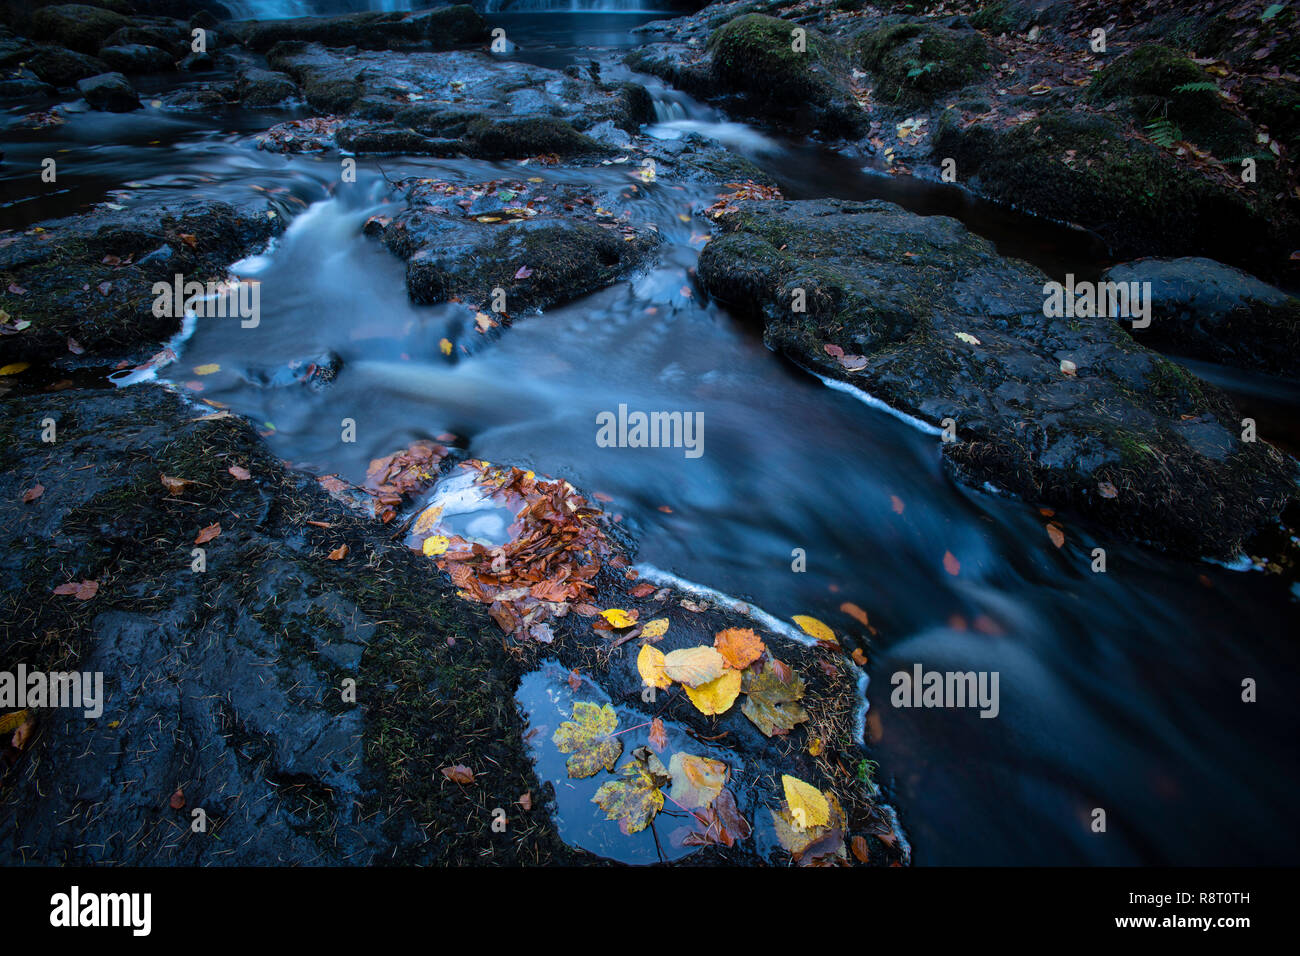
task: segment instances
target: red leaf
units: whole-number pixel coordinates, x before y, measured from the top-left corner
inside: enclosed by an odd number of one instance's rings
[[[450,767],[446,767],[441,769],[442,774],[449,780],[460,784],[467,785],[474,783],[474,774],[467,766],[459,764]]]
[[[45,488],[42,484],[38,483],[23,492],[22,497],[23,503],[27,504],[31,503],[39,498],[44,494]]]
[[[172,809],[177,810],[183,809],[187,803],[182,789],[178,788],[169,799],[169,804]]]

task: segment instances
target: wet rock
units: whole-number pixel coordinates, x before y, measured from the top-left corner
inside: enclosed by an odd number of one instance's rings
[[[109,72],[110,68],[104,60],[58,47],[44,47],[27,61],[28,68],[44,82],[60,87],[74,86],[79,80],[104,73]]]
[[[309,105],[320,113],[352,117],[377,124],[367,135],[359,126],[351,127],[352,150],[403,151],[403,142],[415,152],[448,155],[446,140],[458,140],[461,153],[492,158],[523,158],[548,152],[567,158],[610,151],[582,132],[607,122],[622,130],[636,129],[645,110],[644,90],[631,84],[605,85],[542,68],[467,52],[395,54],[363,51],[339,52],[316,44],[280,43],[268,53],[268,64],[297,80]],[[410,131],[435,142],[428,144],[411,136]]]
[[[295,360],[271,367],[250,367],[245,374],[249,380],[264,388],[284,388],[305,385],[315,391],[323,390],[336,378],[343,366],[342,358],[331,351],[314,357]]]
[[[1152,347],[1173,348],[1181,354],[1208,359],[1215,362],[1295,377],[1300,376],[1300,300],[1235,268],[1203,258],[1186,258],[1170,260],[1146,259],[1114,266],[1103,275],[1103,281],[1150,283],[1152,311],[1150,328],[1132,330],[1136,340]]]
[[[298,95],[298,88],[290,77],[283,73],[253,68],[242,73],[239,78],[239,94],[242,105],[248,108],[262,108],[274,106]]]
[[[0,338],[3,361],[47,359],[67,355],[70,335],[90,354],[127,352],[145,356],[180,328],[180,316],[154,315],[154,282],[173,283],[175,275],[202,282],[223,280],[228,264],[258,250],[279,229],[280,218],[267,218],[265,204],[251,201],[243,208],[216,201],[195,200],[175,203],[147,203],[117,211],[104,209],[67,219],[42,223],[42,233],[25,233],[0,250],[0,309],[33,323],[20,334]]]
[[[32,14],[32,36],[37,39],[49,41],[85,54],[96,54],[104,41],[118,29],[132,26],[132,21],[126,16],[105,8],[76,4],[67,4],[42,7]]]
[[[1118,257],[1200,255],[1247,267],[1267,278],[1278,278],[1295,269],[1290,257],[1295,220],[1285,206],[1279,207],[1265,191],[1238,190],[1182,167],[1168,151],[1133,138],[1119,120],[1108,115],[1055,109],[1006,128],[972,121],[959,106],[943,111],[933,136],[933,155],[955,159],[961,180],[980,194],[1058,220],[1077,224],[1095,231]]]
[[[738,213],[722,218],[724,234],[704,248],[698,270],[708,291],[740,311],[762,318],[767,342],[820,374],[848,382],[898,408],[934,424],[953,419],[958,441],[942,444],[944,455],[960,477],[977,485],[986,481],[1029,499],[1076,509],[1119,533],[1204,554],[1229,555],[1259,523],[1280,512],[1292,490],[1293,466],[1266,444],[1240,442],[1240,422],[1223,394],[1136,343],[1108,317],[1049,318],[1045,314],[1045,276],[1029,266],[997,255],[992,246],[946,217],[918,217],[885,202],[745,202]],[[806,312],[792,310],[796,288],[805,290]]]
[[[205,52],[191,52],[178,62],[177,66],[179,70],[190,72],[200,72],[214,69],[216,64],[212,54]]]
[[[28,69],[21,69],[0,77],[0,98],[25,98],[41,96],[50,96],[56,93],[55,87],[43,81]]]
[[[141,107],[138,96],[126,77],[116,72],[110,72],[79,80],[77,86],[83,97],[93,109],[112,112],[128,112]]]
[[[352,46],[365,49],[386,50],[398,45],[418,45],[425,48],[448,49],[478,41],[487,37],[486,23],[470,5],[460,4],[417,14],[397,12],[362,12],[329,17],[301,17],[281,20],[232,22],[226,28],[238,42],[255,51],[266,51],[281,41],[292,40],[317,43],[333,47]]]
[[[175,67],[175,58],[165,50],[152,46],[137,44],[128,44],[119,46],[105,46],[100,49],[99,55],[113,70],[123,73],[139,74],[172,71]]]
[[[490,837],[490,807],[483,826],[428,835],[414,822],[479,814],[473,796],[433,784],[443,753],[491,727],[490,738],[475,746],[474,763],[484,793],[538,793],[539,810],[528,830],[496,851],[499,861],[573,860],[550,826],[522,741],[521,719],[509,699],[510,664],[485,614],[461,604],[423,558],[388,540],[391,529],[349,516],[308,477],[288,473],[238,417],[202,421],[190,405],[158,387],[139,386],[124,390],[86,390],[3,400],[0,446],[5,449],[0,508],[0,659],[34,669],[98,671],[104,675],[103,714],[87,718],[81,709],[45,708],[25,756],[7,771],[0,795],[0,823],[9,835],[0,848],[0,860],[95,864],[248,865],[470,862]],[[64,600],[49,593],[66,572],[102,582],[93,601]],[[190,570],[197,527],[219,522],[222,535],[207,545],[204,573]],[[28,467],[39,469],[49,489],[37,510],[20,502]],[[193,479],[180,509],[159,482],[159,473]],[[46,417],[57,420],[61,441],[44,446],[34,438]],[[324,556],[343,543],[366,561],[330,561]],[[239,481],[227,471],[234,463],[248,468],[253,478]],[[193,832],[193,810],[203,809],[208,828]],[[172,810],[168,798],[180,787],[186,806]],[[355,703],[345,695],[347,678],[355,682]],[[324,522],[328,530],[304,525],[303,517]]]
[[[175,58],[169,53],[156,47],[147,47],[137,43],[130,43],[120,47],[100,47],[99,56],[113,69],[120,73],[162,73],[175,69]]]
[[[877,101],[907,109],[932,102],[937,95],[959,89],[988,76],[990,51],[985,39],[977,31],[956,29],[918,22],[890,23],[858,38],[858,50],[863,67],[871,72],[879,81],[873,95]]]
[[[710,75],[723,89],[739,95],[741,108],[805,133],[815,129],[828,136],[853,135],[866,127],[866,115],[854,99],[849,61],[837,44],[814,29],[806,29],[806,51],[793,50],[792,31],[799,25],[762,14],[748,14],[732,20],[716,30],[709,40]]]
[[[135,45],[154,47],[166,51],[177,59],[189,52],[191,37],[188,31],[182,29],[180,24],[170,24],[167,28],[161,27],[133,26],[117,30],[104,41],[104,47]],[[213,38],[209,35],[208,42],[211,49]]]
[[[1058,27],[1064,24],[1073,12],[1073,0],[995,0],[984,4],[971,18],[971,24],[996,36],[1002,34],[1025,35],[1035,26],[1042,28]]]
[[[375,222],[369,233],[380,236],[391,251],[407,261],[407,285],[413,301],[426,304],[457,298],[488,311],[494,289],[504,289],[509,314],[531,308],[545,308],[586,294],[610,284],[642,262],[659,240],[655,231],[618,216],[604,205],[615,206],[613,197],[594,199],[588,191],[552,184],[507,183],[472,191],[429,180],[410,183],[405,194],[408,208],[385,223]]]

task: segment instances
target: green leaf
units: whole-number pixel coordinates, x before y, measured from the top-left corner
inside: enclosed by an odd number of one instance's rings
[[[621,831],[629,835],[643,830],[663,805],[664,797],[660,789],[669,779],[668,771],[656,755],[647,748],[642,747],[633,752],[634,759],[620,767],[621,780],[608,782],[602,785],[591,800],[603,808],[608,819],[619,821]]]

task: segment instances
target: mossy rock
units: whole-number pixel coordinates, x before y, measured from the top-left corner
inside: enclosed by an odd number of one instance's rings
[[[127,17],[115,12],[97,7],[78,4],[68,4],[41,8],[32,15],[32,29],[34,38],[51,41],[82,53],[96,54],[106,38],[121,28],[132,26],[132,21]]]
[[[974,30],[958,30],[915,22],[892,23],[859,38],[858,49],[861,64],[878,78],[877,99],[887,104],[913,106],[928,103],[938,94],[963,87],[982,78],[989,68],[989,48],[985,39]]]
[[[1097,232],[1117,257],[1201,255],[1240,266],[1273,280],[1289,271],[1294,221],[1285,207],[1274,204],[1267,193],[1235,191],[1180,165],[1170,152],[1133,138],[1117,119],[1102,114],[1054,110],[1007,130],[976,124],[963,129],[956,109],[945,110],[934,127],[934,155],[955,158],[962,179],[985,196],[1060,221],[1076,224]]]
[[[804,132],[816,129],[831,136],[856,134],[865,124],[865,116],[852,96],[850,63],[836,44],[818,31],[781,19],[760,14],[748,14],[729,21],[711,35],[707,47],[711,55],[710,75],[725,90],[742,96],[747,109]],[[805,29],[805,49],[795,50],[795,29]]]
[[[553,153],[562,157],[586,155],[605,152],[602,146],[579,132],[569,122],[551,117],[533,117],[525,119],[496,122],[484,119],[471,123],[467,131],[466,141],[472,154],[488,158],[524,158],[535,155]]]
[[[888,202],[804,201],[747,202],[719,221],[722,231],[701,253],[698,272],[707,291],[737,312],[762,321],[765,343],[821,375],[850,383],[902,411],[936,424],[948,417],[959,423],[959,439],[941,447],[958,478],[978,486],[986,481],[1033,501],[1077,509],[1115,533],[1201,554],[1230,555],[1258,525],[1277,515],[1293,492],[1294,464],[1266,444],[1239,441],[1239,420],[1224,394],[1138,344],[1109,316],[1054,317],[1044,307],[1045,275],[1023,263],[1000,256],[991,244],[945,216],[915,216]],[[805,312],[791,309],[795,289],[803,289]],[[1098,491],[1107,482],[1121,491],[1111,499]],[[1061,361],[1075,362],[1075,375],[1062,374]],[[1161,473],[1158,491],[1150,483],[1157,462]]]
[[[1254,134],[1250,123],[1226,107],[1212,76],[1191,60],[1171,48],[1157,44],[1145,44],[1127,53],[1097,73],[1085,93],[1086,100],[1096,105],[1119,102],[1138,124],[1142,126],[1165,119],[1174,124],[1185,138],[1222,159],[1238,158],[1253,153]]]

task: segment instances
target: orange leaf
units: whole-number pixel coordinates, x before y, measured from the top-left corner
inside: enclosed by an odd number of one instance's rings
[[[337,561],[343,559],[348,553],[348,544],[343,544],[329,553],[328,558],[330,560]]]
[[[943,558],[943,564],[945,571],[951,575],[955,576],[959,575],[961,566],[959,560],[949,551],[945,551]]]
[[[852,617],[865,627],[870,627],[867,613],[857,605],[851,602],[845,602],[841,604],[839,609],[844,613]]]
[[[1056,522],[1047,524],[1046,528],[1047,532],[1052,542],[1058,549],[1062,547],[1065,541],[1065,535],[1063,530]]]
[[[738,670],[742,670],[761,656],[766,649],[765,644],[751,628],[730,628],[718,632],[715,637],[714,646],[722,655],[727,666]]]
[[[222,530],[219,523],[215,523],[202,529],[197,536],[194,543],[200,545],[212,540],[221,534]]]
[[[662,753],[668,744],[668,740],[665,727],[661,718],[654,718],[652,722],[649,738],[649,744],[657,753]]]
[[[441,769],[442,774],[448,779],[454,782],[467,785],[474,783],[474,774],[467,766],[458,764],[450,767],[446,767]]]

